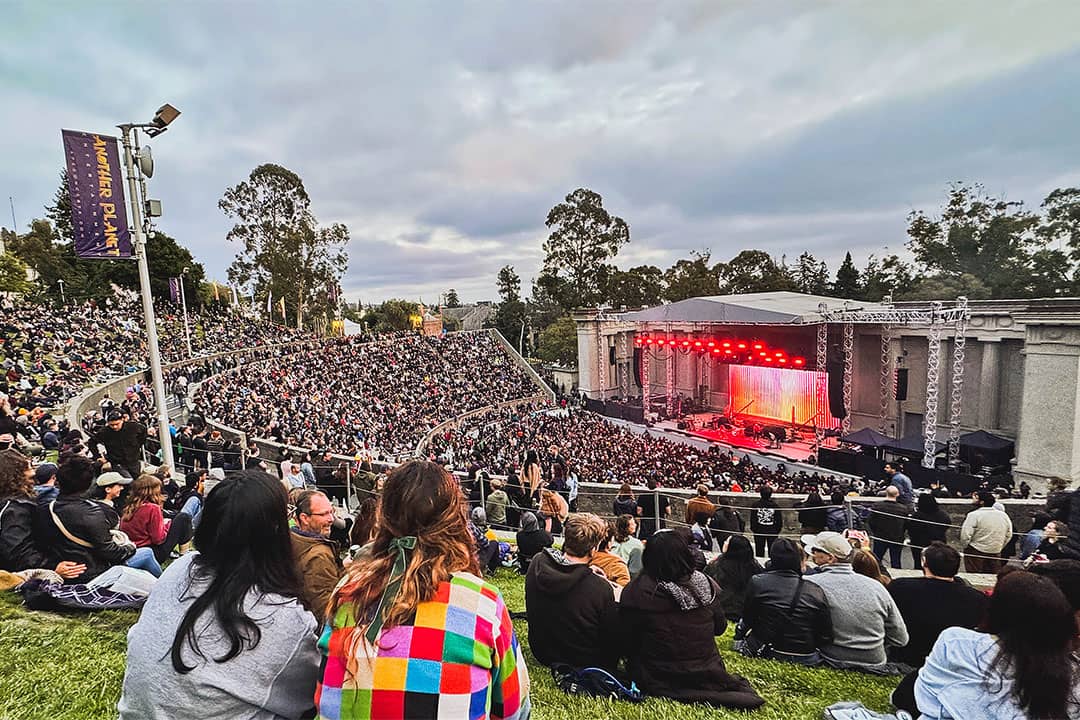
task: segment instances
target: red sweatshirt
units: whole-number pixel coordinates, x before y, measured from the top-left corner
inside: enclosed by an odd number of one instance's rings
[[[171,520],[164,520],[161,507],[151,503],[143,503],[133,514],[130,519],[122,520],[119,528],[127,534],[137,547],[146,547],[160,544],[165,540]]]

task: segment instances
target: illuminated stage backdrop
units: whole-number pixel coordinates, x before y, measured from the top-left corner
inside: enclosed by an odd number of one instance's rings
[[[742,413],[788,423],[792,422],[792,409],[797,424],[807,423],[821,411],[818,424],[828,428],[838,428],[841,421],[833,417],[829,411],[827,390],[822,398],[815,397],[817,376],[825,376],[821,386],[827,389],[827,374],[811,371],[740,365],[729,365],[729,394],[732,410],[737,412],[753,401]]]

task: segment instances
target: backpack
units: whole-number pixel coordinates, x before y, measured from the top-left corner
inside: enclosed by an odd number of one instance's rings
[[[645,699],[643,694],[632,681],[629,689],[610,673],[600,668],[592,667],[577,669],[565,664],[556,663],[551,666],[551,673],[556,686],[565,693],[572,695],[577,694],[608,698],[614,700],[622,700],[635,703],[641,702]]]

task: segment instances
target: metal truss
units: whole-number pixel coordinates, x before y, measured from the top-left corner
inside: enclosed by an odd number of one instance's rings
[[[597,379],[596,386],[599,393],[599,399],[603,400],[606,388],[607,372],[607,346],[602,331],[602,324],[598,322],[597,329]]]
[[[667,351],[665,380],[666,402],[667,415],[670,416],[674,413],[675,397],[675,374],[676,350],[670,347]]]
[[[892,367],[891,336],[891,326],[887,324],[881,327],[880,381],[880,399],[879,432],[886,435],[887,422],[891,404],[895,382]]]
[[[642,378],[642,403],[644,411],[647,415],[650,407],[651,374],[650,370],[651,350],[647,348],[643,348],[641,352],[641,360],[640,367]]]
[[[948,462],[951,467],[955,467],[959,462],[959,443],[966,339],[967,323],[967,314],[962,314],[956,320],[953,350],[952,378],[951,387],[950,424],[948,444]],[[958,307],[967,308],[967,297],[959,297],[958,302]]]
[[[616,359],[617,365],[618,379],[621,397],[624,399],[629,396],[629,392],[627,360],[627,332],[619,332],[617,336],[617,355]]]
[[[943,324],[934,323],[930,325],[928,338],[926,408],[924,419],[924,455],[922,465],[927,468],[933,468],[936,451],[936,438],[938,410],[940,347],[943,328]],[[933,304],[940,307],[940,301]]]
[[[822,323],[817,326],[817,340],[816,351],[817,375],[815,383],[815,390],[817,403],[815,419],[815,426],[816,446],[819,451],[823,443],[825,435],[824,419],[822,415],[826,404],[827,390],[826,368],[827,362],[828,324]]]
[[[945,308],[941,302],[935,301],[930,308],[899,308],[891,307],[878,310],[845,309],[837,310],[829,310],[823,302],[819,307],[819,312],[825,321],[831,323],[880,324],[898,325],[955,323],[960,318],[968,319],[970,313],[966,300],[962,302],[958,301],[955,307]]]
[[[850,430],[851,424],[853,359],[854,345],[853,324],[845,323],[843,327],[843,365],[842,388],[844,417],[842,421],[842,432],[846,435]]]

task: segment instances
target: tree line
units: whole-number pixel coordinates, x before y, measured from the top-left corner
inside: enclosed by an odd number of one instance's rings
[[[600,194],[578,187],[548,213],[546,224],[550,232],[544,244],[545,261],[526,301],[521,296],[521,281],[513,266],[502,267],[496,279],[500,299],[492,324],[514,343],[524,324],[534,345],[528,347],[542,360],[569,365],[576,363],[576,334],[570,314],[575,308],[604,306],[616,309],[646,307],[696,297],[776,291],[790,291],[863,301],[900,300],[951,300],[961,295],[976,299],[1056,297],[1080,294],[1080,188],[1060,188],[1049,193],[1036,210],[1028,210],[1023,203],[990,194],[979,184],[954,183],[947,188],[944,202],[936,214],[914,209],[906,216],[909,260],[895,254],[871,255],[860,269],[848,251],[834,274],[824,262],[805,250],[792,261],[758,249],[744,249],[725,261],[714,261],[710,251],[692,252],[665,268],[647,264],[622,269],[614,263],[620,249],[630,242],[630,224],[605,210]]]

